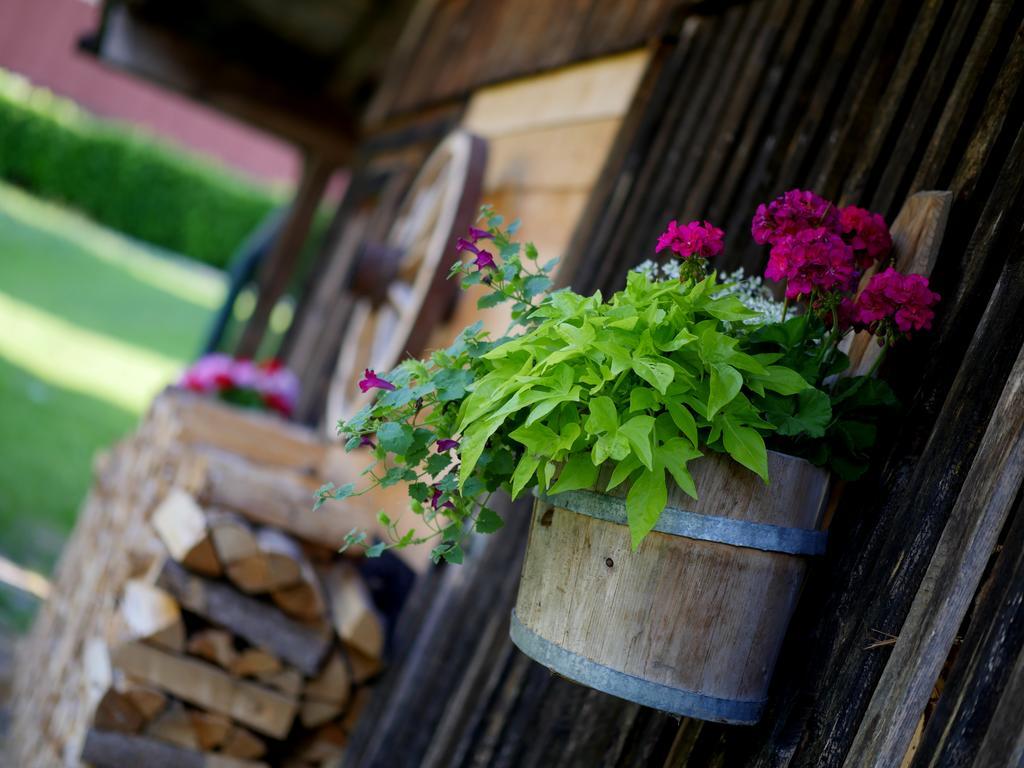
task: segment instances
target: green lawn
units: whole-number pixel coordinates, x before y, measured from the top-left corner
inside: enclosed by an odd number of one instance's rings
[[[196,353],[225,289],[222,275],[122,237],[60,207],[44,202],[0,183],[0,553],[23,565],[49,572],[61,541],[73,526],[76,509],[90,482],[91,455],[132,429],[156,392],[173,379]]]

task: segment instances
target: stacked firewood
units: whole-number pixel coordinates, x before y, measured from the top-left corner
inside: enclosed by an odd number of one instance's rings
[[[312,510],[312,492],[319,484],[331,451],[304,429],[180,393],[167,393],[158,400],[141,430],[98,466],[98,480],[60,564],[53,597],[43,609],[19,660],[11,741],[19,765],[167,766],[318,766],[336,763],[369,691],[367,684],[382,667],[386,629],[355,562],[335,552],[347,529],[367,522],[365,511],[356,509],[347,517]],[[56,665],[46,652],[61,648]]]

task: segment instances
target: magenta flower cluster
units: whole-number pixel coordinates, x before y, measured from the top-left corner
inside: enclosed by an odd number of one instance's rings
[[[482,240],[493,239],[492,235],[488,231],[470,226],[469,231],[469,239],[459,238],[456,244],[456,248],[459,253],[469,252],[474,255],[474,263],[480,271],[497,268],[493,255],[488,251],[479,247],[477,243]]]
[[[705,259],[720,255],[724,247],[724,231],[705,221],[695,221],[682,225],[674,220],[669,223],[667,230],[657,239],[656,254],[668,249],[682,259],[701,258]]]
[[[211,353],[200,358],[183,373],[177,385],[196,392],[223,396],[233,391],[246,391],[254,393],[267,409],[275,411],[284,416],[290,416],[299,397],[299,381],[296,375],[275,358],[258,363],[248,359],[232,357],[221,353]]]
[[[881,215],[855,206],[838,209],[830,202],[810,191],[792,189],[769,203],[759,205],[752,222],[751,231],[756,242],[771,246],[765,277],[784,283],[787,300],[811,297],[813,307],[831,325],[834,317],[843,331],[851,327],[884,332],[887,321],[903,334],[930,328],[939,295],[930,290],[927,278],[918,274],[904,275],[891,268],[873,276],[858,297],[852,297],[863,273],[887,258],[892,250],[891,235]]]

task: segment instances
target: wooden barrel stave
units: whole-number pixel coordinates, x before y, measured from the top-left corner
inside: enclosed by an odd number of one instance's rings
[[[628,530],[620,523],[593,516],[585,495],[555,500],[585,511],[581,513],[537,500],[514,620],[514,631],[529,654],[564,675],[621,696],[682,714],[727,722],[756,722],[777,656],[806,572],[805,557],[652,531],[635,554],[630,551]],[[827,474],[805,462],[778,454],[769,454],[774,483],[767,487],[753,474],[718,456],[700,460],[693,465],[700,501],[695,503],[675,489],[668,504],[692,513],[785,528],[802,528],[819,524],[827,487]],[[745,533],[759,533],[756,525]]]

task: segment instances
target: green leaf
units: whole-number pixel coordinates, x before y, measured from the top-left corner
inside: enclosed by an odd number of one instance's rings
[[[798,373],[792,369],[785,366],[770,365],[765,368],[766,373],[762,375],[754,375],[750,377],[752,381],[760,382],[764,388],[786,396],[793,395],[808,389],[811,385]]]
[[[666,407],[672,420],[681,433],[686,436],[695,448],[699,443],[697,426],[694,418],[687,407],[671,402],[667,402]]]
[[[426,502],[431,495],[431,492],[429,488],[425,483],[419,482],[415,482],[408,486],[407,491],[410,498],[421,503]]]
[[[494,307],[507,300],[509,297],[502,292],[494,291],[494,292],[486,294],[478,299],[477,304],[477,309],[485,309]]]
[[[562,468],[557,480],[548,491],[549,495],[572,490],[592,488],[596,482],[598,474],[598,469],[592,462],[588,453],[576,453],[571,456]]]
[[[388,469],[381,479],[380,481],[380,485],[385,488],[395,485],[403,480],[406,472],[406,468],[402,466],[396,466]]]
[[[426,470],[429,475],[436,476],[447,467],[451,464],[451,456],[446,452],[441,454],[434,454],[429,457],[426,463]]]
[[[527,242],[525,245],[524,252],[525,258],[535,261],[538,257],[538,251],[535,245],[531,242]]]
[[[696,500],[697,493],[692,476],[687,467],[689,461],[701,457],[702,453],[686,440],[682,438],[673,438],[662,445],[657,451],[656,460],[668,470],[678,485],[683,491]]]
[[[464,397],[468,387],[473,381],[473,373],[468,370],[443,369],[433,376],[433,382],[437,390],[439,402],[448,402],[458,400]]]
[[[675,372],[671,366],[665,363],[660,363],[648,358],[633,359],[632,368],[635,373],[664,395],[668,387],[672,382],[675,376]]]
[[[639,459],[633,453],[617,463],[612,473],[605,491],[609,491],[616,487],[629,478],[631,474],[642,466]]]
[[[381,556],[388,546],[385,542],[378,542],[365,549],[365,557],[370,558],[376,558]]]
[[[474,422],[463,433],[463,437],[460,443],[460,451],[461,463],[459,469],[459,479],[460,485],[464,484],[472,474],[477,462],[489,439],[502,423],[500,419],[486,419],[486,420]]]
[[[545,275],[536,275],[530,277],[525,280],[523,288],[525,294],[527,298],[531,299],[548,290],[552,284],[550,278]]]
[[[518,498],[522,490],[529,484],[535,473],[540,462],[540,458],[528,453],[524,453],[512,476],[512,488],[511,495],[513,499]]]
[[[619,427],[618,434],[624,435],[640,460],[648,470],[653,470],[653,460],[651,434],[654,424],[654,418],[648,415],[639,415],[633,417]]]
[[[757,474],[768,483],[767,454],[763,438],[755,429],[741,425],[724,414],[721,420],[723,444],[726,450],[736,461]]]
[[[585,424],[585,429],[589,434],[595,435],[617,431],[618,425],[618,417],[614,403],[609,396],[600,396],[589,401],[590,414]]]
[[[733,400],[741,389],[743,381],[742,375],[732,366],[724,364],[715,364],[711,366],[710,387],[710,393],[708,401],[708,419],[712,418],[719,410]]]
[[[654,470],[643,471],[632,485],[626,497],[626,510],[633,551],[636,551],[644,537],[652,530],[664,509],[667,502],[667,489],[664,477],[664,470],[659,467]]]
[[[657,408],[659,404],[659,400],[652,390],[645,388],[636,388],[631,391],[630,396],[630,404],[629,408],[630,412],[638,411],[653,410]]]
[[[808,389],[799,393],[796,401],[794,410],[789,414],[780,415],[776,411],[768,414],[780,435],[789,436],[803,435],[815,438],[823,437],[832,416],[831,402],[829,396],[820,390],[814,389]]]
[[[381,447],[388,451],[397,455],[404,455],[413,443],[413,430],[411,426],[394,422],[386,422],[379,427],[376,434]]]
[[[475,524],[475,530],[482,534],[489,534],[501,529],[504,525],[504,521],[494,510],[484,507],[480,511]]]

